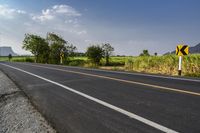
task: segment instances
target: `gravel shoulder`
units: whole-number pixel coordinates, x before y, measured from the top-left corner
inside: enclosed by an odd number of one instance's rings
[[[21,90],[3,73],[0,70],[0,133],[56,133],[56,132],[48,123],[40,113],[35,109],[27,98]]]

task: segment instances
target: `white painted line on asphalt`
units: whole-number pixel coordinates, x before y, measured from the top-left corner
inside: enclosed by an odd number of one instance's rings
[[[78,91],[66,86],[54,81],[48,79],[32,73],[21,69],[19,68],[4,64],[0,63],[0,64],[11,68],[25,73],[38,78],[51,83],[58,86],[63,88],[74,93],[86,98],[92,101],[102,105],[106,107],[116,111],[125,115],[129,117],[137,120],[150,126],[167,133],[179,133],[176,131],[161,125],[152,121],[135,114],[127,111],[123,109],[108,103],[94,97],[88,95],[79,91]]]
[[[134,81],[121,79],[117,78],[111,77],[100,75],[87,73],[78,71],[74,71],[70,70],[62,69],[51,67],[44,66],[40,65],[24,64],[25,65],[30,66],[43,68],[48,69],[60,71],[71,73],[83,75],[88,76],[100,78],[112,80],[122,82],[133,84],[139,85],[146,86],[159,89],[162,90],[171,91],[180,93],[193,95],[198,96],[200,96],[200,93],[196,92],[189,91],[175,88],[168,87],[157,85],[150,84],[141,82]]]

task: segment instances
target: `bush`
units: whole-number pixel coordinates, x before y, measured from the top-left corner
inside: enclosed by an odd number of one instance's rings
[[[32,58],[27,57],[26,59],[25,57],[25,62],[34,62],[34,59]]]
[[[101,60],[103,57],[103,52],[104,52],[102,48],[98,45],[93,45],[89,47],[88,46],[86,54],[89,59],[90,59],[92,63],[95,63],[95,65],[99,65]]]
[[[75,60],[69,61],[68,65],[73,66],[84,66],[85,62],[84,60],[80,60],[79,59]]]

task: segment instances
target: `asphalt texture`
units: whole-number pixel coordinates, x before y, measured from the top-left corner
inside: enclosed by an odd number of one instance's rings
[[[0,69],[10,77],[28,96],[32,101],[36,107],[56,129],[59,133],[158,133],[163,132],[163,131],[135,119],[129,117],[121,113],[97,103],[77,94],[67,90],[62,87],[56,85],[18,70],[12,68],[4,65],[8,65],[37,75],[71,88],[120,108],[161,125],[177,132],[190,133],[200,133],[200,79],[180,78],[158,76],[133,73],[129,73],[106,71],[91,69],[84,69],[77,67],[72,67],[43,64],[19,63],[0,62]],[[170,89],[162,89],[162,87],[166,87]]]

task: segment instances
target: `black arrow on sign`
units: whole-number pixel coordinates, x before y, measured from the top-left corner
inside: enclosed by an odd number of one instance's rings
[[[177,45],[177,50],[176,55],[178,55],[179,51],[180,51],[178,46]]]
[[[179,50],[181,51],[183,55],[187,55],[187,53],[185,53],[185,49],[189,46],[185,45]]]

